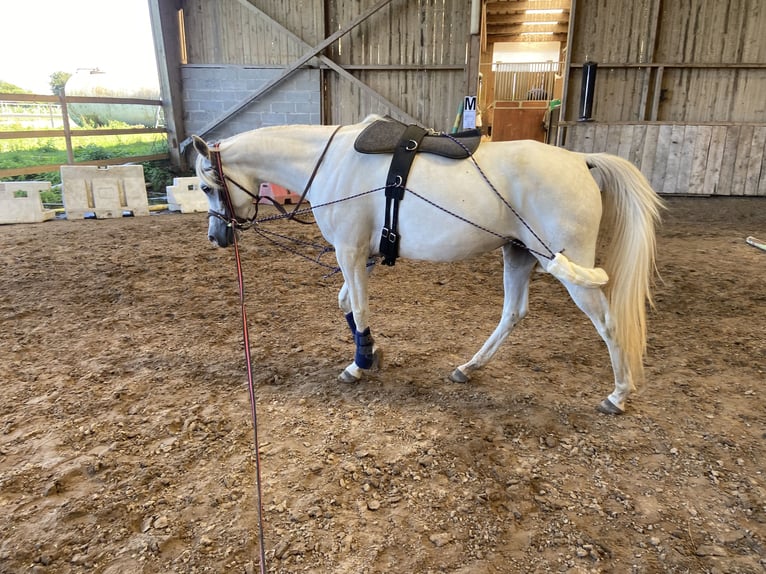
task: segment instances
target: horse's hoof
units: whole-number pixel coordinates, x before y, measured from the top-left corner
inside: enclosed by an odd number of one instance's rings
[[[617,415],[624,414],[624,410],[617,407],[607,398],[602,401],[597,407],[598,411],[604,414]]]
[[[361,377],[357,377],[352,374],[347,368],[338,376],[338,381],[342,383],[348,383],[346,384],[354,383],[358,382]]]
[[[466,383],[469,381],[469,377],[465,374],[457,367],[449,376],[450,380],[457,383]]]

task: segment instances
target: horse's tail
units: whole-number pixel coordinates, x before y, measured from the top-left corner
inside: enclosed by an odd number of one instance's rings
[[[643,379],[643,358],[646,346],[646,303],[653,304],[650,288],[655,270],[655,227],[659,222],[663,203],[640,171],[629,161],[614,155],[599,153],[586,155],[587,166],[600,170],[603,182],[603,204],[602,227],[610,232],[610,240],[604,263],[604,267],[610,278],[606,290],[616,338],[626,355],[628,366],[637,382]]]

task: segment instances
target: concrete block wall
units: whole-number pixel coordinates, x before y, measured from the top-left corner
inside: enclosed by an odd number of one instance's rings
[[[182,68],[184,111],[184,126],[187,134],[197,134],[206,126],[224,113],[281,74],[282,68],[262,68],[238,66],[209,66],[187,65]],[[303,69],[296,72],[226,121],[220,127],[204,137],[208,141],[213,141],[246,131],[266,126],[293,124],[321,124],[320,72],[316,69]]]

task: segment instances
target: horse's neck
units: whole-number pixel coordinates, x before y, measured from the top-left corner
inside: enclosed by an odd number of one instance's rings
[[[298,193],[302,192],[318,160],[332,133],[333,128],[326,126],[281,126],[272,128],[262,128],[242,135],[242,145],[233,146],[232,150],[237,149],[235,160],[256,179],[276,184]]]

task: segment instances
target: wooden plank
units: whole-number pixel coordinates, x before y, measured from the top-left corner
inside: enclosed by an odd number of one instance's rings
[[[36,174],[58,171],[62,165],[104,166],[111,165],[120,165],[128,163],[138,163],[154,161],[164,161],[170,158],[168,153],[141,156],[113,158],[103,160],[94,160],[81,162],[42,165],[17,168],[0,169],[0,178],[10,177],[14,176]]]
[[[764,151],[763,157],[760,170],[760,179],[759,181],[757,195],[766,197],[766,151]]]
[[[609,128],[609,124],[596,124],[595,132],[593,140],[593,152],[602,152],[607,151],[607,141]]]
[[[671,194],[676,193],[682,193],[678,188],[678,179],[680,164],[681,151],[683,144],[684,134],[686,126],[682,125],[674,125],[670,126],[670,135],[665,173],[662,184],[663,193]]]
[[[764,149],[766,146],[766,127],[756,127],[753,131],[749,161],[748,161],[744,192],[745,195],[758,195],[761,176],[761,169],[764,159]]]
[[[633,142],[634,125],[621,125],[616,152],[617,155],[626,159],[630,160],[631,151]]]
[[[652,187],[659,192],[663,192],[669,153],[672,135],[672,125],[660,125],[657,141],[654,169],[652,175]]]
[[[69,131],[70,137],[100,136],[115,135],[135,135],[167,132],[166,128],[121,128],[119,129],[74,129]],[[65,130],[61,129],[52,129],[48,130],[0,131],[0,139],[17,139],[40,138],[54,138],[65,137]]]
[[[720,195],[732,195],[732,182],[734,175],[734,168],[739,140],[740,126],[729,126],[726,130],[719,183],[717,193]]]
[[[614,155],[618,155],[619,144],[621,139],[621,134],[625,126],[623,125],[607,124],[607,134],[605,151]]]
[[[704,186],[708,155],[711,142],[713,128],[710,126],[696,126],[696,135],[692,157],[688,186],[688,193],[697,194],[701,194],[705,193]]]
[[[706,171],[704,183],[704,194],[709,195],[715,195],[720,194],[718,190],[724,153],[724,150],[728,128],[727,126],[714,126],[712,129],[709,149],[706,164]]]
[[[686,125],[683,136],[683,140],[680,144],[680,154],[676,187],[676,193],[689,194],[690,180],[697,135],[698,126],[690,125]]]
[[[568,147],[572,150],[587,153],[592,153],[594,150],[594,143],[596,127],[595,124],[588,122],[584,122],[569,128],[568,139],[572,137],[572,140]]]
[[[641,165],[646,138],[647,125],[643,124],[637,124],[633,126],[633,134],[628,159],[641,170],[642,165]]]
[[[656,162],[657,148],[659,133],[659,125],[654,124],[646,126],[646,132],[644,137],[643,148],[641,152],[640,168],[645,177],[651,182],[653,182],[653,176]],[[652,183],[653,189],[658,190]]]
[[[746,186],[747,170],[750,158],[754,130],[753,126],[743,125],[740,128],[737,140],[736,157],[734,164],[731,193],[733,195],[744,195]]]

